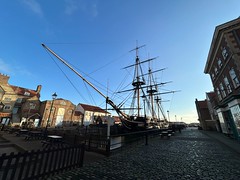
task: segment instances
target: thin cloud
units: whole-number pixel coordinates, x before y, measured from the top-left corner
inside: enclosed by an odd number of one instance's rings
[[[11,73],[11,69],[9,65],[8,64],[4,62],[4,60],[0,58],[0,71],[1,73],[5,73],[10,74]]]
[[[18,74],[26,76],[32,76],[32,73],[28,71],[28,70],[21,67],[15,67],[15,70],[17,73]]]
[[[41,17],[43,16],[43,12],[41,7],[39,3],[35,0],[23,0],[23,2],[30,10],[36,14]]]
[[[71,15],[75,13],[79,8],[80,6],[81,8],[80,3],[79,1],[69,0],[65,0],[66,4],[65,12],[67,15]]]
[[[15,74],[28,76],[32,76],[32,73],[23,67],[17,65],[7,64],[6,61],[4,61],[1,57],[0,59],[0,73],[10,75],[15,75]]]
[[[92,4],[91,7],[91,13],[93,17],[99,16],[98,15],[98,11],[97,4]]]
[[[95,17],[99,14],[98,13],[97,3],[92,3],[92,1],[89,5],[89,2],[87,2],[80,0],[65,0],[66,5],[65,12],[67,15],[71,15],[79,11],[82,13],[89,15],[93,17]]]

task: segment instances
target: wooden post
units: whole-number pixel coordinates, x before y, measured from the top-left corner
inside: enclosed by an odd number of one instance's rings
[[[79,148],[80,148],[80,152],[81,150],[80,155],[80,159],[79,166],[82,167],[83,165],[84,157],[85,149],[85,145],[86,144],[82,143]]]

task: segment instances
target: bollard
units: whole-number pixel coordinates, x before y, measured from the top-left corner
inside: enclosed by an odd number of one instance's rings
[[[91,148],[91,134],[89,137],[88,146],[88,150],[92,149]]]
[[[111,143],[110,139],[107,139],[106,152],[106,156],[109,157],[110,155],[110,149]]]
[[[145,140],[145,145],[148,145],[148,133],[146,133],[145,136],[146,142]]]

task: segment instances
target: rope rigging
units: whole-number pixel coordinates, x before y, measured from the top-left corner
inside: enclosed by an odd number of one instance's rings
[[[46,51],[47,53],[56,65],[64,75],[73,87],[80,96],[84,101],[87,101],[77,88],[70,79],[67,75],[58,64],[47,50]]]

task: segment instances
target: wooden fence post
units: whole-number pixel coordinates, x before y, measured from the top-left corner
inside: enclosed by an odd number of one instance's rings
[[[14,157],[14,152],[11,152],[9,156],[8,155],[9,159],[8,157],[7,161],[3,175],[2,179],[3,177],[3,179],[7,179],[8,173],[10,169],[10,166]]]
[[[83,165],[84,158],[85,148],[85,144],[83,143],[79,145],[79,146],[81,153],[80,151],[80,156],[79,167],[82,167]]]
[[[77,136],[78,135],[74,134],[74,143],[72,144],[77,145]]]

